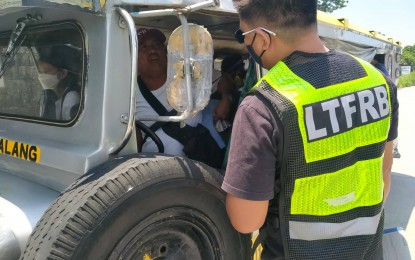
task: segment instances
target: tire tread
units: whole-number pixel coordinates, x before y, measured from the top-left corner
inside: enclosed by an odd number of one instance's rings
[[[108,209],[116,205],[120,198],[129,194],[132,189],[140,189],[142,185],[148,185],[172,178],[196,178],[219,188],[222,180],[218,172],[214,169],[199,163],[184,158],[161,156],[155,160],[151,160],[130,156],[121,160],[117,159],[98,168],[92,172],[80,178],[56,199],[37,224],[20,259],[24,260],[43,259],[58,259],[67,260],[72,259],[73,255],[83,238],[95,228],[105,217],[108,213]],[[210,173],[216,171],[215,175]]]

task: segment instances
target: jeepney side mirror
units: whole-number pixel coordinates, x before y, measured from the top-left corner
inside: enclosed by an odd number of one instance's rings
[[[210,33],[202,26],[189,23],[188,26],[189,45],[185,46],[185,41],[183,35],[183,26],[176,28],[170,36],[167,48],[168,54],[167,82],[168,86],[167,91],[167,98],[170,105],[176,110],[183,113],[189,106],[189,94],[191,95],[193,102],[190,113],[195,113],[202,110],[208,104],[211,93],[212,87],[213,53],[213,42]],[[185,73],[186,59],[185,54],[187,50],[190,55],[189,59],[190,67],[190,86],[188,86]]]

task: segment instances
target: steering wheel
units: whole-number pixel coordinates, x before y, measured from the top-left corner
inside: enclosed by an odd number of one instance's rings
[[[147,137],[148,136],[154,141],[157,146],[159,154],[160,153],[164,153],[164,146],[160,138],[156,135],[154,131],[150,129],[150,128],[140,121],[139,120],[135,120],[136,129],[137,128],[141,130],[146,134],[145,137]],[[143,139],[145,140],[147,138]]]

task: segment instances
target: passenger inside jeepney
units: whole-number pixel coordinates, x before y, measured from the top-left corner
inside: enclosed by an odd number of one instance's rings
[[[384,59],[385,61],[385,55],[383,54],[376,54],[371,62],[371,64],[384,74],[386,76],[390,76],[388,71],[385,65]]]
[[[39,54],[39,58],[36,63],[38,73],[38,79],[43,89],[43,92],[40,101],[40,117],[46,119],[67,121],[73,119],[79,109],[80,101],[80,82],[78,72],[81,62],[80,52],[76,49],[66,46],[53,46],[46,48],[41,48],[38,50]]]
[[[136,119],[141,116],[152,117],[174,115],[175,111],[167,100],[167,58],[166,37],[161,31],[156,29],[141,28],[137,30],[138,40],[138,91],[136,103]],[[162,143],[164,148],[164,153],[173,155],[186,156],[193,159],[192,157],[209,165],[218,168],[221,166],[224,154],[224,150],[225,144],[213,125],[213,115],[202,111],[191,117],[185,121],[186,127],[180,127],[180,123],[169,122],[163,123],[152,121],[142,121],[146,126],[158,136]],[[159,147],[153,139],[149,138],[147,133],[137,130],[137,140],[138,150],[144,152],[159,152]],[[194,139],[197,135],[205,137],[197,141],[203,143],[194,144]],[[203,147],[209,155],[195,146]],[[212,124],[205,124],[212,120]]]
[[[244,60],[241,54],[232,54],[224,58],[221,63],[220,77],[217,79],[217,83],[212,88],[211,102],[215,102],[215,107],[213,113],[216,127],[218,131],[222,131],[229,127],[231,124],[237,108],[240,95],[240,89],[244,84],[244,80],[246,72],[244,68]]]

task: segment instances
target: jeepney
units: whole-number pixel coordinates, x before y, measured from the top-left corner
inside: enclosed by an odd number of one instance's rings
[[[191,52],[190,24],[202,26],[212,40],[214,53],[221,55],[240,53],[248,60],[246,49],[234,40],[234,33],[239,27],[238,16],[229,0],[141,0],[67,0],[32,1],[0,0],[0,255],[0,259],[216,259],[250,259],[251,236],[237,233],[232,227],[227,217],[225,207],[225,195],[220,188],[223,172],[196,161],[176,156],[137,152],[136,133],[140,121],[184,121],[195,108],[192,92],[196,91],[191,84],[195,62],[207,62],[199,73],[210,76],[214,57]],[[168,36],[181,25],[182,51],[178,59],[183,69],[182,83],[187,92],[185,107],[177,116],[151,118],[135,117],[135,105],[137,82],[137,40],[136,27],[159,28]],[[345,19],[339,19],[319,12],[319,33],[329,48],[338,48],[370,61],[376,53],[385,55],[386,66],[394,80],[399,76],[400,44],[380,34],[355,27]],[[73,60],[66,68],[76,78],[78,105],[67,118],[50,118],[42,116],[40,111],[44,89],[39,77],[39,64],[44,53],[51,52],[57,45],[69,51],[55,55]],[[252,75],[257,79],[265,72],[258,66],[250,66]],[[204,87],[212,85],[209,80]]]

